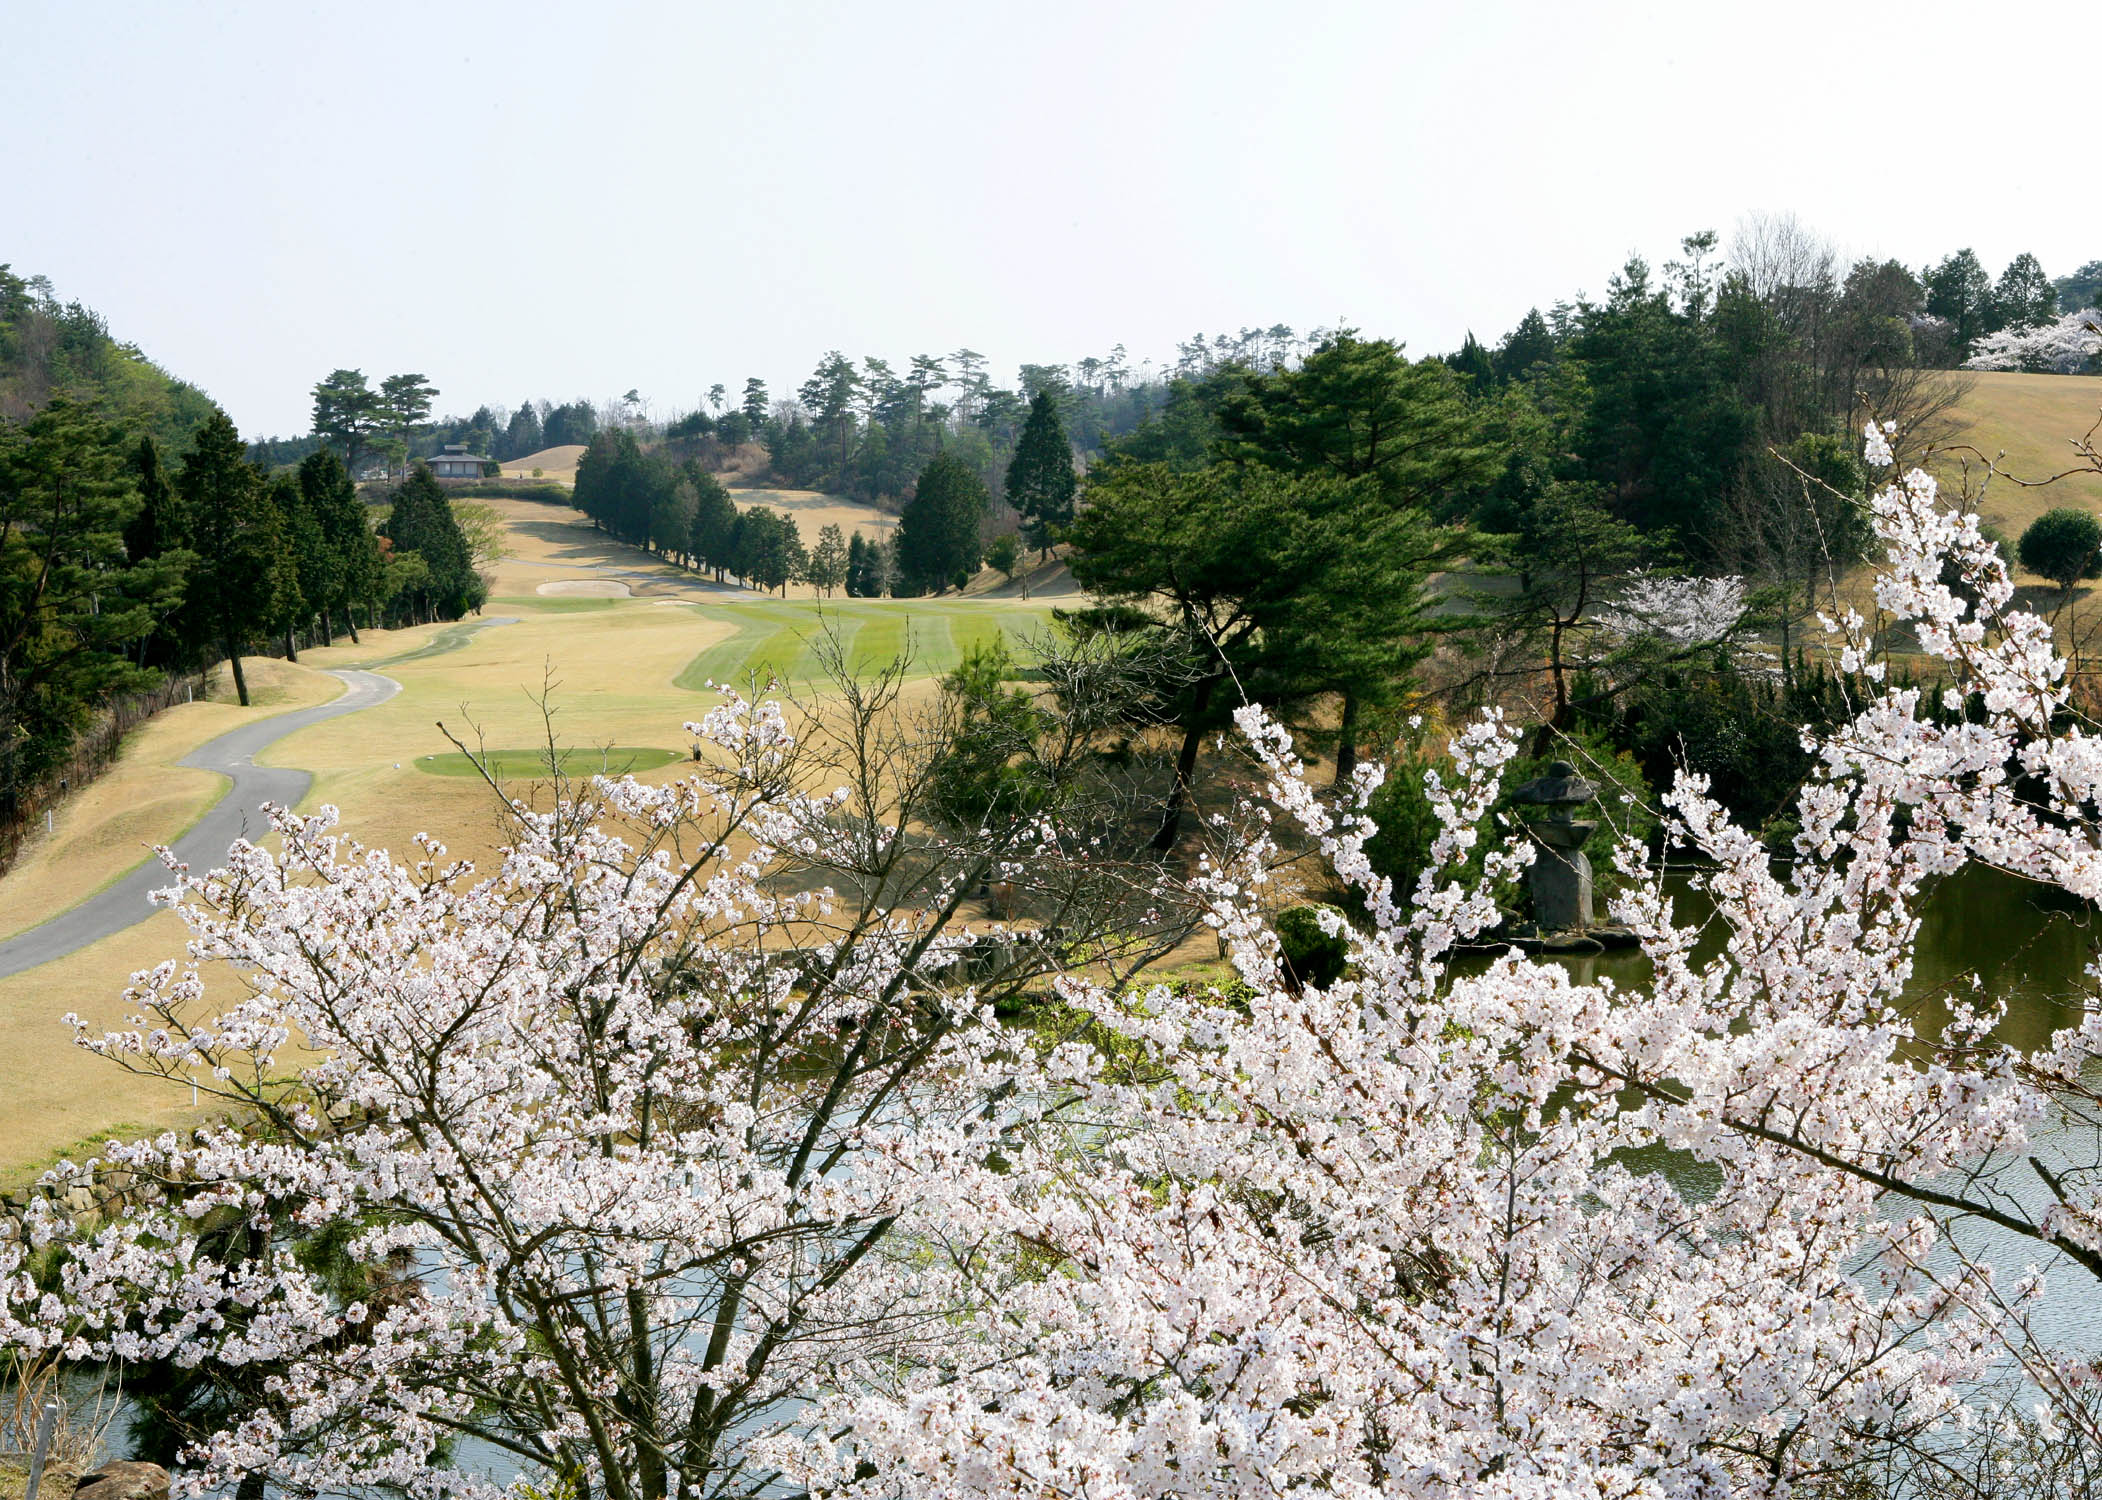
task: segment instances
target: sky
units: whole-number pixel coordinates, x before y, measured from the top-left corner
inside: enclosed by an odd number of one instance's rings
[[[1499,337],[1531,307],[1599,290],[1630,253],[1668,261],[1686,233],[1789,212],[1849,255],[1896,256],[1916,266],[1970,244],[1993,271],[2026,249],[2055,276],[2102,255],[2093,86],[2095,15],[2088,4],[1496,3],[1492,0],[1207,3],[641,3],[201,4],[8,0],[0,9],[0,259],[103,312],[113,332],[211,393],[250,436],[306,431],[313,383],[335,367],[427,374],[443,411],[641,391],[661,417],[756,374],[789,393],[830,349],[891,360],[972,347],[1000,374],[1110,351],[1172,360],[1177,340],[1252,325],[1353,326],[1427,354]]]

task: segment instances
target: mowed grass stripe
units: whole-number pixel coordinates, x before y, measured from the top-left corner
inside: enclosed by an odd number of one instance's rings
[[[857,674],[871,672],[911,648],[911,676],[943,676],[954,669],[969,650],[1005,634],[1016,653],[1048,621],[1050,605],[1022,601],[992,605],[963,601],[832,601],[798,600],[693,606],[704,617],[732,624],[736,633],[698,654],[677,676],[678,687],[703,692],[709,680],[741,685],[754,672],[792,684],[807,683],[822,675],[816,644],[828,627],[840,637],[847,660]]]

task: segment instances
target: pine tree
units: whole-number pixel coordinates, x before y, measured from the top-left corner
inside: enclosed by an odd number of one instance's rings
[[[699,567],[713,568],[717,581],[722,581],[725,572],[736,560],[737,510],[727,491],[718,479],[694,466],[689,466],[687,478],[694,491],[694,504],[688,549]]]
[[[423,595],[432,611],[442,618],[454,619],[481,605],[486,591],[472,565],[472,553],[442,489],[427,466],[419,463],[394,496],[394,508],[383,530],[398,552],[418,553],[430,571]]]
[[[337,369],[313,388],[313,432],[339,449],[347,470],[355,480],[361,455],[379,428],[382,418],[380,394],[371,390],[361,370]]]
[[[847,581],[849,547],[838,524],[829,524],[821,529],[818,543],[811,549],[806,574],[808,581],[822,594],[828,596]]]
[[[270,499],[261,472],[247,461],[245,448],[232,421],[217,410],[201,429],[176,483],[188,516],[191,542],[198,559],[187,597],[201,638],[212,641],[229,662],[240,705],[251,704],[241,658],[254,640],[272,632],[285,613],[288,580],[282,521]]]
[[[437,390],[421,373],[405,373],[386,377],[381,383],[377,399],[377,420],[390,435],[405,464],[414,429],[428,418]],[[486,416],[486,409],[477,416]]]
[[[323,448],[303,461],[297,475],[304,505],[319,527],[330,558],[329,588],[317,605],[321,612],[325,639],[331,635],[334,611],[339,610],[354,644],[359,640],[354,608],[361,602],[370,610],[380,595],[385,565],[365,506],[358,498],[348,473],[333,452]]]
[[[179,598],[185,554],[178,550],[134,562],[125,555],[124,530],[138,503],[132,469],[105,424],[87,409],[63,397],[54,400],[20,428],[0,424],[0,813],[12,813],[26,789],[55,766],[107,695],[145,685],[151,677],[128,659]]]
[[[1077,485],[1070,444],[1052,390],[1039,390],[1032,400],[1003,483],[1008,501],[1023,515],[1028,541],[1046,558],[1061,528],[1071,522]]]
[[[937,455],[920,474],[913,499],[905,507],[895,534],[900,586],[916,594],[952,585],[961,588],[978,566],[981,556],[979,530],[989,499],[984,483],[969,467],[945,451]]]

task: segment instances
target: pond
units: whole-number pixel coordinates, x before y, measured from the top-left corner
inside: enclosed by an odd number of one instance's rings
[[[1973,865],[1933,887],[1923,903],[1911,977],[1905,991],[1921,1034],[1935,1035],[1946,1017],[1940,996],[1971,991],[1974,974],[1986,993],[2007,1003],[1997,1038],[2026,1051],[2044,1047],[2055,1032],[2075,1023],[2093,985],[2084,972],[2102,938],[2102,913],[2056,890],[1991,869]],[[2044,1306],[2034,1325],[2044,1339],[2102,1351],[2102,1290],[2084,1270],[2062,1261],[2054,1265],[2035,1243],[1983,1223],[1967,1223],[1958,1230],[1963,1249],[2013,1271],[2041,1262],[2048,1278]],[[2050,1169],[2095,1167],[2102,1135],[2093,1122],[2060,1112],[2033,1143],[2033,1154]],[[1648,982],[1648,961],[1635,951],[1556,958],[1582,983],[1610,977],[1620,987],[1638,989]],[[2008,1163],[1995,1182],[2032,1217],[2043,1213],[2053,1196],[2027,1163]],[[1662,1149],[1644,1158],[1687,1192],[1699,1191],[1700,1169]],[[1707,914],[1707,899],[1679,875],[1669,880],[1678,920],[1693,923]],[[1719,928],[1705,936],[1697,952],[1705,960],[1720,952],[1726,936]],[[1889,1213],[1908,1212],[1902,1200],[1891,1200]]]

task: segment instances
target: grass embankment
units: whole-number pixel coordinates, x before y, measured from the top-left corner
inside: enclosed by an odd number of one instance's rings
[[[2006,475],[1989,480],[1981,510],[1983,517],[2015,540],[2026,526],[2048,510],[2066,505],[2102,513],[2102,476],[2080,473],[2036,489],[2009,483],[2007,477],[2038,481],[2074,466],[2072,442],[2087,433],[2102,412],[2102,376],[2093,377],[1984,372],[1966,375],[1971,386],[1952,413],[1959,429],[1953,441],[1978,450]],[[1936,467],[1945,484],[1953,486],[1962,476],[1962,459],[1971,458],[1973,483],[1982,477],[1975,455],[1944,453]]]

